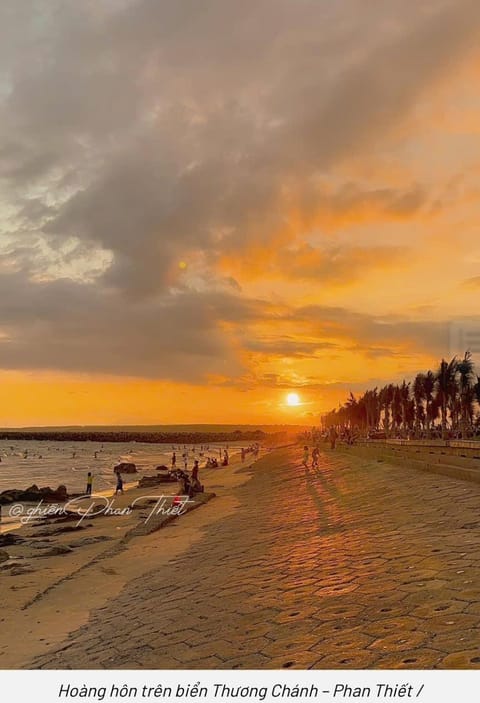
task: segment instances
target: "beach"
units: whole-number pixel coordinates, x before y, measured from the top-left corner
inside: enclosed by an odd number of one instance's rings
[[[69,553],[51,562],[50,573],[38,589],[38,574],[3,578],[2,592],[9,592],[0,633],[2,666],[29,668],[104,669],[434,669],[479,667],[480,603],[480,571],[478,523],[479,485],[322,448],[318,471],[304,470],[300,445],[266,452],[254,465],[217,473],[205,489],[217,493],[207,504],[154,533],[131,539],[123,550],[95,555],[96,545],[82,557]],[[56,569],[56,583],[48,589]],[[21,610],[38,593],[36,600]]]
[[[239,454],[234,451],[229,467],[202,470],[200,476],[205,486],[205,494],[198,494],[201,510],[170,517],[167,511],[179,489],[176,482],[143,489],[133,488],[113,499],[113,491],[103,491],[92,499],[101,507],[93,518],[80,516],[78,520],[52,524],[28,524],[0,536],[7,540],[7,534],[20,537],[22,541],[0,548],[11,559],[0,563],[0,585],[3,609],[0,619],[0,668],[18,668],[48,649],[62,642],[69,633],[87,622],[90,612],[115,598],[126,584],[154,568],[159,568],[200,539],[203,525],[221,519],[235,508],[235,488],[248,479],[254,455],[248,453],[245,463],[241,463]],[[108,501],[114,514],[107,515],[103,508]],[[133,504],[140,507],[128,512],[128,506]]]

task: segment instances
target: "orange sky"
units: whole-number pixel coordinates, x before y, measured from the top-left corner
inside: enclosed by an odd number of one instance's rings
[[[9,68],[0,80],[1,137],[4,148],[0,217],[0,426],[95,424],[252,423],[317,423],[321,413],[343,401],[348,393],[410,377],[446,356],[464,352],[468,331],[479,329],[480,255],[478,190],[480,103],[477,92],[480,7],[470,0],[450,1],[436,7],[424,0],[408,8],[400,0],[384,5],[349,0],[334,6],[330,3],[253,3],[212,2],[216,12],[190,16],[180,2],[167,13],[164,5],[133,1],[125,7],[104,2],[72,6],[60,16],[40,2],[32,17],[20,8],[3,23],[2,63]],[[301,405],[288,408],[285,396],[297,391]]]

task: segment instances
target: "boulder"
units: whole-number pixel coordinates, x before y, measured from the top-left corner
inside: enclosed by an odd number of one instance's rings
[[[23,491],[16,489],[8,489],[10,490],[3,491],[0,495],[0,505],[6,505],[18,501],[20,496],[22,495]]]
[[[11,533],[7,533],[3,534],[0,534],[0,547],[8,546],[19,543],[23,542],[24,540],[23,538],[15,534]]]
[[[126,462],[122,462],[120,463],[114,467],[113,471],[116,472],[125,473],[129,473],[134,474],[132,473],[137,473],[137,469],[135,464],[134,463]]]
[[[157,471],[163,471],[168,472],[169,470],[167,466],[163,465],[158,465],[156,468]]]
[[[64,502],[68,500],[68,496],[67,489],[65,485],[61,484],[54,490],[50,489],[49,487],[45,488],[41,488],[40,491],[45,502]]]
[[[0,504],[10,504],[14,502],[65,502],[68,498],[67,490],[65,485],[60,485],[54,490],[49,487],[38,488],[36,484],[33,485],[24,490],[18,489],[10,489],[0,494]]]
[[[167,471],[168,472],[159,472],[155,478],[156,478],[162,482],[177,482],[178,480],[177,478]]]
[[[144,488],[153,487],[161,484],[167,482],[171,482],[173,478],[169,475],[165,475],[159,474],[160,475],[148,476],[143,476],[138,483],[138,488]],[[173,481],[177,481],[174,478]]]

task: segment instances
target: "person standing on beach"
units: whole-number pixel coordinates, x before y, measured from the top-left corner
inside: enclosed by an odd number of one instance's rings
[[[120,492],[123,496],[124,491],[123,490],[123,480],[120,471],[117,471],[116,474],[117,480],[115,494],[116,495]]]
[[[86,495],[91,495],[92,493],[93,479],[93,474],[90,472],[88,472],[87,476]]]
[[[184,461],[184,468],[186,472],[188,468],[188,454],[186,451],[183,455]]]
[[[193,489],[197,492],[201,490],[201,487],[198,475],[199,473],[199,464],[198,460],[195,460],[194,463],[191,476],[191,481]]]
[[[172,469],[173,471],[176,467],[176,455],[175,450],[172,455],[171,462]]]
[[[318,468],[319,456],[319,451],[318,447],[314,447],[313,451],[312,452],[312,469],[316,469]]]

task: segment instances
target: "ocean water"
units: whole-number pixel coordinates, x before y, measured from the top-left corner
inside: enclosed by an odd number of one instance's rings
[[[143,474],[154,475],[156,466],[164,464],[169,468],[174,445],[177,457],[177,467],[184,468],[182,453],[188,452],[188,470],[192,469],[194,458],[198,459],[201,468],[209,455],[219,458],[227,443],[213,443],[209,445],[180,445],[131,442],[126,443],[110,442],[103,443],[86,441],[81,442],[35,441],[30,440],[13,442],[9,440],[0,440],[0,492],[9,489],[25,489],[33,484],[42,487],[48,486],[54,490],[61,484],[66,485],[68,493],[80,493],[85,490],[87,473],[91,471],[94,475],[93,491],[102,492],[115,489],[116,480],[113,471],[114,466],[122,461],[132,462],[136,464],[138,474],[122,474],[126,488],[136,483]],[[228,443],[230,456],[234,457],[246,443]]]

